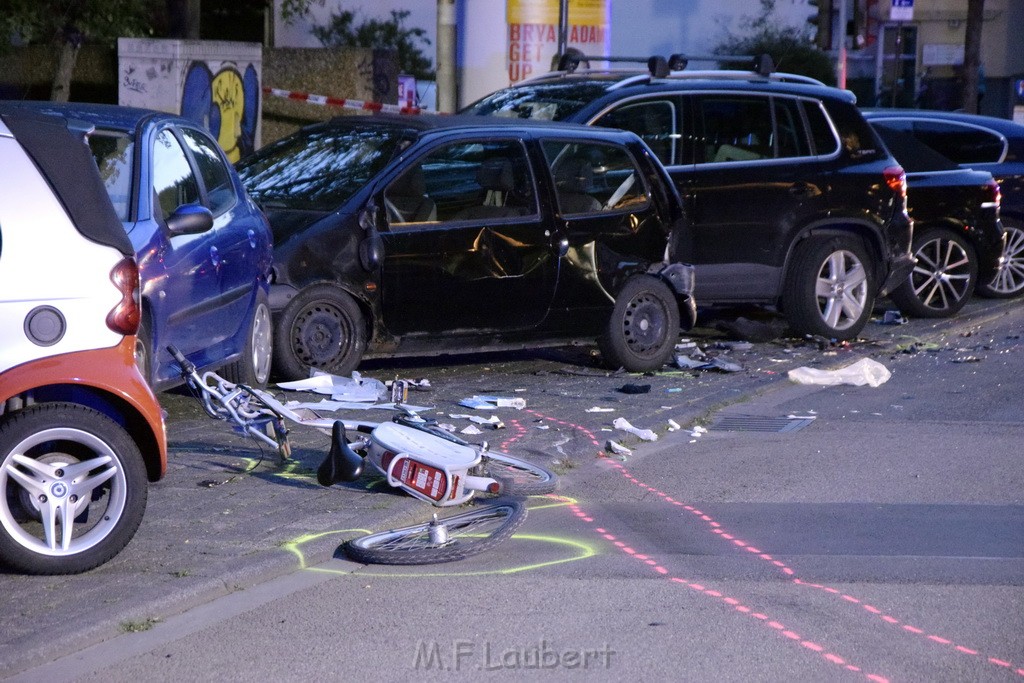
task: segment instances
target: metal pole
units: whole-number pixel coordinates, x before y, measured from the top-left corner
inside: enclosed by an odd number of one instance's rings
[[[846,28],[847,24],[847,0],[840,0],[839,11],[839,44],[837,54],[837,84],[839,88],[846,89],[847,65],[847,57],[846,40],[847,32]]]
[[[457,109],[456,86],[456,21],[455,0],[437,0],[437,47],[436,51],[437,111],[451,113]]]
[[[559,20],[558,33],[557,54],[560,56],[565,54],[567,49],[568,33],[568,0],[560,0],[559,7]]]

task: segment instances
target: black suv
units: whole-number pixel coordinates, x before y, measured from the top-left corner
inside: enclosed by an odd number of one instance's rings
[[[577,60],[565,60],[563,69],[493,93],[463,110],[468,114],[550,119],[626,129],[642,137],[668,169],[684,199],[690,238],[676,258],[696,265],[696,296],[700,304],[758,303],[779,306],[795,332],[846,340],[856,337],[868,320],[875,300],[906,280],[912,266],[910,220],[906,211],[906,174],[856,108],[854,94],[803,77],[758,71],[667,71],[664,59],[652,58],[649,72],[579,69]]]
[[[561,344],[595,336],[608,363],[632,371],[656,370],[670,359],[681,325],[689,328],[695,320],[692,266],[670,260],[681,231],[683,206],[670,178],[648,149],[633,133],[571,125],[466,117],[345,116],[305,128],[260,150],[238,164],[243,182],[266,211],[274,233],[275,261],[270,297],[275,327],[275,365],[288,378],[308,377],[311,366],[346,375],[364,358],[438,354]]]

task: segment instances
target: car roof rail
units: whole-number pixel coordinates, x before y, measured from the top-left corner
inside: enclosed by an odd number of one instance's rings
[[[580,65],[586,64],[584,71],[591,73],[595,72],[608,73],[614,70],[608,68],[600,69],[591,69],[590,62],[645,64],[651,77],[656,78],[664,78],[675,72],[684,71],[691,61],[703,61],[725,63],[745,62],[750,65],[752,72],[763,77],[769,77],[775,70],[775,65],[770,55],[766,53],[758,55],[686,55],[678,52],[666,58],[659,55],[648,57],[609,56],[601,55],[586,55],[576,48],[568,48],[565,53],[559,56],[555,70],[550,75],[581,72]]]

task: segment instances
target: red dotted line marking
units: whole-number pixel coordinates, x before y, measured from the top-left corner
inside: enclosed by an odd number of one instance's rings
[[[753,545],[729,533],[709,515],[693,506],[677,500],[668,494],[638,479],[620,463],[611,461],[611,466],[625,478],[636,486],[654,494],[669,504],[679,507],[696,516],[706,523],[713,533],[737,547],[778,568],[780,572],[792,578],[794,584],[814,588],[839,597],[846,602],[860,607],[866,612],[889,624],[899,626],[906,632],[923,637],[928,640],[950,648],[954,651],[968,656],[985,657],[979,651],[956,643],[939,635],[927,633],[924,629],[907,624],[875,607],[837,589],[821,584],[806,582],[798,578],[794,570],[785,563],[762,551]],[[580,425],[546,416],[536,411],[531,410],[526,411],[538,418],[577,430],[589,437],[594,446],[600,450],[601,446],[592,431]],[[988,656],[985,660],[992,665],[1011,670],[1019,676],[1024,676],[1024,666],[1016,666],[1012,662]],[[523,434],[519,434],[505,443],[511,443]]]
[[[795,642],[808,651],[819,655],[828,663],[842,667],[850,671],[863,674],[867,680],[877,683],[888,683],[888,679],[880,675],[865,673],[860,667],[850,663],[838,654],[828,651],[825,646],[812,640],[807,639],[781,622],[772,619],[762,612],[758,612],[738,599],[688,579],[676,576],[670,576],[670,571],[655,559],[638,551],[620,539],[606,528],[596,524],[594,517],[583,510],[578,503],[567,501],[567,509],[582,521],[593,524],[592,530],[625,554],[651,568],[651,570],[673,582],[706,596],[720,601],[739,614],[750,617],[786,638]],[[567,499],[551,496],[563,500]]]

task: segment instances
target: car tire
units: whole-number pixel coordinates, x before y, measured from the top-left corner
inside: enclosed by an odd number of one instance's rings
[[[273,343],[273,327],[267,294],[260,288],[257,293],[256,305],[250,319],[242,356],[236,361],[224,367],[220,374],[230,382],[261,388],[265,387],[269,379],[272,361]]]
[[[289,302],[276,324],[274,346],[275,367],[283,377],[292,380],[307,378],[312,368],[341,376],[349,375],[358,365],[366,348],[367,336],[364,317],[356,301],[344,291],[329,285],[316,285],[303,290]]]
[[[152,335],[149,321],[144,314],[140,320],[139,326],[137,330],[134,351],[134,355],[137,366],[146,383],[152,386],[152,360],[153,356]]]
[[[987,298],[1014,298],[1024,294],[1024,222],[1014,218],[1003,217],[1002,221],[1006,234],[1006,240],[1003,252],[1003,262],[993,277],[986,283],[979,282],[974,293]]]
[[[606,363],[613,368],[622,368],[631,372],[645,372],[658,370],[669,361],[680,331],[680,321],[678,304],[672,292],[664,282],[652,276],[642,275],[628,279],[618,294],[604,333],[598,339],[599,348]]]
[[[854,340],[864,327],[871,314],[874,302],[875,291],[869,257],[861,239],[849,236],[812,237],[797,245],[787,276],[783,299],[783,307],[792,330],[799,335],[814,335],[842,341]]]
[[[973,293],[977,282],[978,270],[977,256],[973,248],[965,238],[948,229],[931,229],[915,234],[911,248],[917,262],[908,279],[891,293],[890,297],[904,315],[920,318],[945,318],[956,314],[967,302]]]
[[[99,411],[71,403],[40,403],[0,419],[0,558],[14,569],[31,574],[66,574],[86,571],[106,562],[121,551],[133,537],[143,518],[148,495],[146,467],[137,444],[121,426]]]

